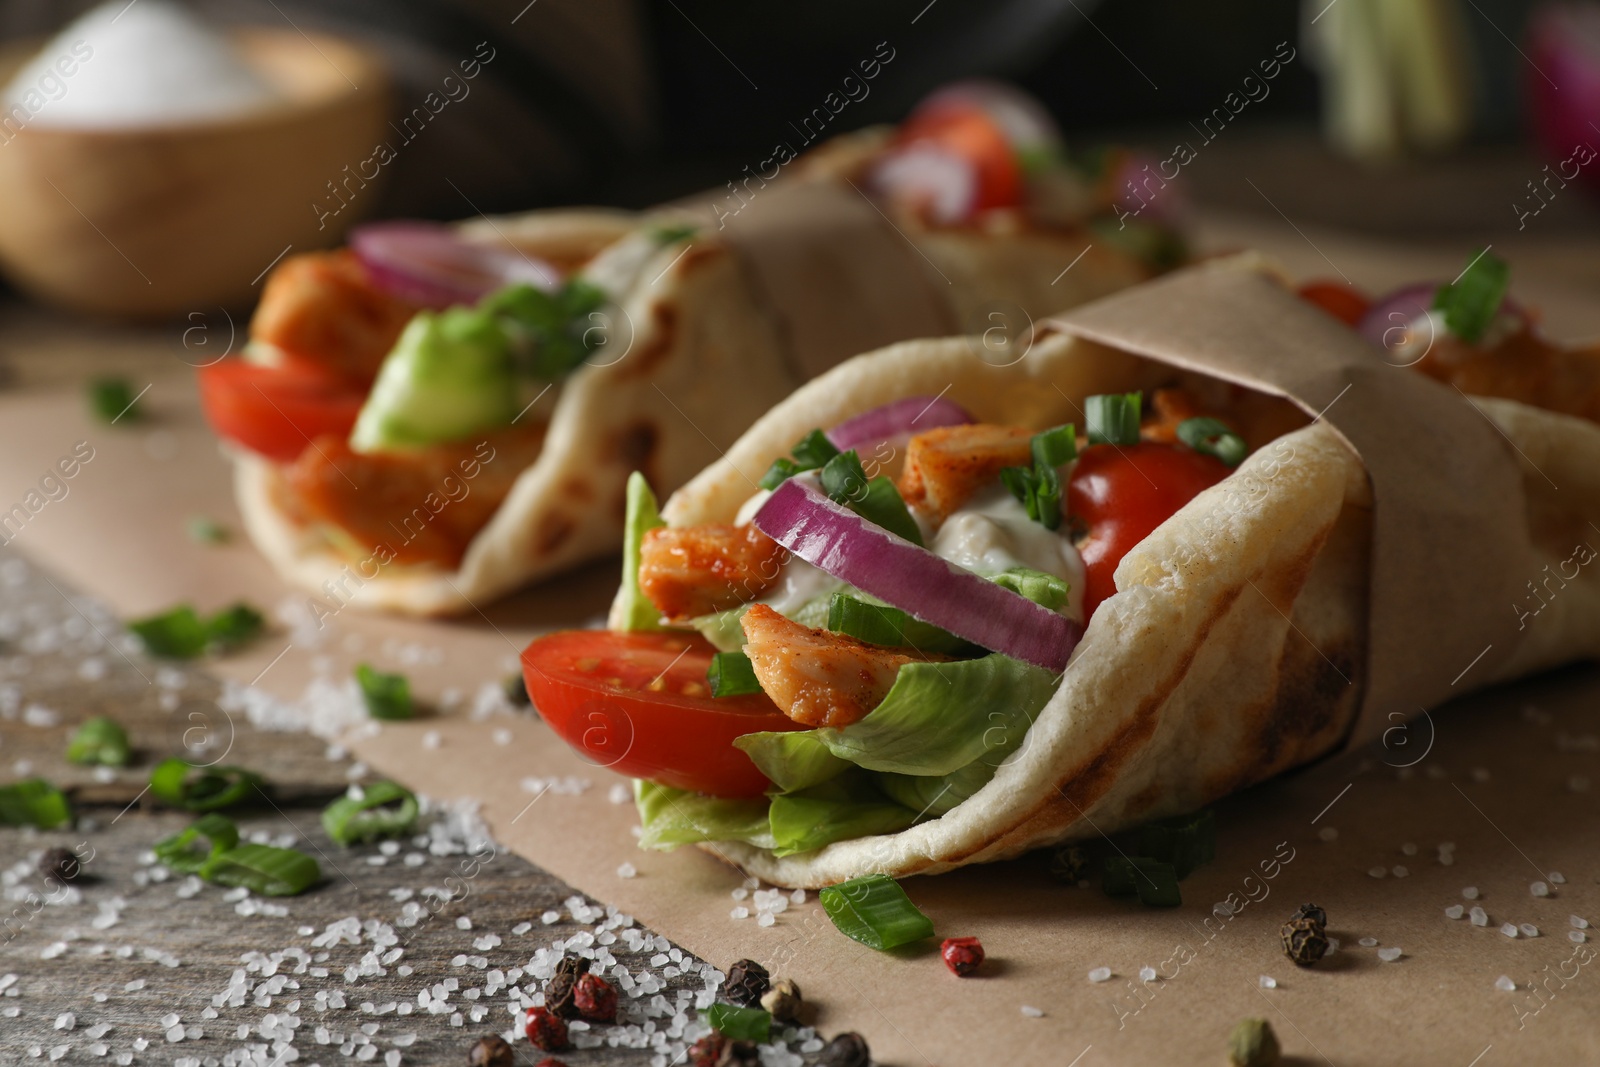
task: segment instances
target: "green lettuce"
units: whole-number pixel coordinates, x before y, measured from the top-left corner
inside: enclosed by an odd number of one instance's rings
[[[661,630],[659,610],[641,592],[638,581],[642,543],[645,535],[649,530],[666,525],[659,514],[656,498],[642,472],[635,471],[630,474],[626,488],[626,509],[622,577],[618,615],[623,631]]]
[[[734,745],[747,753],[759,769],[783,792],[802,790],[833,778],[852,766],[848,761],[834,755],[820,739],[816,730],[803,731],[761,732],[747,734],[734,740]]]
[[[706,841],[743,841],[762,848],[775,848],[776,841],[768,824],[768,801],[711,797],[642,780],[634,780],[635,800],[643,830],[639,843],[644,849],[670,850],[680,845]]]
[[[870,714],[847,727],[818,729],[818,737],[834,755],[870,770],[929,776],[947,775],[1004,747],[1017,745],[1056,688],[1059,678],[1052,672],[997,653],[979,659],[941,663],[911,663],[902,667],[890,692]]]
[[[1024,566],[1018,565],[991,576],[990,580],[1052,611],[1059,610],[1067,601],[1070,591],[1070,584],[1058,576]]]
[[[768,815],[775,855],[782,856],[815,850],[836,841],[899,831],[911,826],[918,818],[917,812],[886,797],[874,784],[869,776],[855,772],[797,792],[785,792],[773,797]]]

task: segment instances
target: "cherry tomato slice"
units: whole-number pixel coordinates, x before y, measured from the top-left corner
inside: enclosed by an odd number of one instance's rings
[[[715,649],[697,634],[567,630],[536,639],[521,654],[527,691],[543,719],[567,742],[592,762],[620,773],[674,787],[724,797],[759,797],[772,784],[732,742],[746,733],[805,729],[782,713],[764,693],[713,699],[705,676]]]
[[[1089,537],[1079,548],[1086,567],[1085,594],[1085,617],[1116,591],[1113,572],[1126,553],[1195,496],[1231,473],[1223,462],[1184,446],[1146,442],[1127,446],[1095,445],[1082,451],[1067,486],[1068,514],[1087,523]]]
[[[293,462],[318,435],[349,436],[366,395],[335,377],[298,363],[276,366],[259,365],[239,359],[226,359],[199,370],[201,401],[207,420],[218,435],[277,462]]]
[[[1002,128],[980,108],[972,104],[955,101],[942,101],[912,115],[901,127],[896,141],[902,146],[932,143],[967,161],[976,173],[977,187],[972,209],[974,213],[994,208],[1014,206],[1020,202],[1022,191],[1021,169],[1015,152]]]
[[[1326,280],[1307,282],[1297,290],[1298,295],[1351,327],[1358,326],[1371,307],[1372,301],[1358,289],[1345,283]]]

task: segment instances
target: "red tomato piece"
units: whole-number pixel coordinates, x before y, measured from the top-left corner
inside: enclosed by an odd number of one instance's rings
[[[268,458],[285,463],[294,461],[315,437],[326,434],[348,437],[365,399],[365,393],[328,374],[300,363],[271,366],[259,365],[239,359],[227,359],[199,370],[200,399],[208,421],[217,434]]]
[[[1326,280],[1307,282],[1297,290],[1298,295],[1351,327],[1358,326],[1371,307],[1372,302],[1362,291],[1348,284]]]
[[[1094,445],[1081,452],[1067,488],[1067,513],[1088,525],[1088,539],[1079,547],[1086,567],[1085,598],[1086,617],[1115,592],[1114,571],[1125,554],[1196,495],[1225,478],[1231,470],[1219,460],[1183,446],[1147,442],[1126,446]]]
[[[522,660],[527,691],[543,719],[567,742],[592,762],[624,774],[679,788],[723,797],[760,797],[772,784],[732,742],[749,732],[805,729],[782,713],[764,693],[713,699],[706,676],[715,648],[697,634],[651,632],[565,631],[538,638],[523,651]]]
[[[902,125],[896,141],[902,148],[918,144],[933,144],[965,160],[973,167],[978,182],[972,213],[994,208],[1014,206],[1020,202],[1022,191],[1022,175],[1017,156],[1003,129],[981,109],[973,104],[951,101],[938,103],[914,114]]]

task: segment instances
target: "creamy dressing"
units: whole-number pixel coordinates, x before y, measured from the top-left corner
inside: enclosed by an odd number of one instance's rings
[[[1405,323],[1403,338],[1390,349],[1395,355],[1407,361],[1406,365],[1417,362],[1427,354],[1439,339],[1453,336],[1446,324],[1444,312],[1436,310],[1429,310]],[[1521,321],[1514,315],[1499,313],[1491,321],[1475,347],[1494,348],[1517,331]]]

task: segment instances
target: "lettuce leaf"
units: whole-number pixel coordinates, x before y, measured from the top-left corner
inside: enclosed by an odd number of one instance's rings
[[[621,590],[621,608],[617,615],[624,631],[652,631],[662,629],[659,610],[641,592],[638,581],[642,542],[647,531],[665,525],[659,514],[656,498],[642,472],[634,471],[629,476],[626,488],[626,509]]]
[[[1058,610],[1067,602],[1070,591],[1070,584],[1056,575],[1019,565],[991,576],[990,580],[1052,611]]]
[[[900,831],[912,825],[918,817],[916,812],[887,798],[873,783],[869,776],[856,772],[798,792],[783,793],[772,798],[769,816],[775,856],[782,856],[815,850],[835,841]]]
[[[912,663],[901,667],[893,687],[878,707],[858,722],[842,728],[818,729],[818,738],[836,756],[869,770],[931,776],[945,776],[986,756],[1017,745],[1057,687],[1059,675],[997,653],[974,660],[939,663]]]
[[[639,843],[641,848],[668,851],[680,845],[706,841],[743,841],[762,848],[774,848],[776,843],[768,824],[768,803],[764,799],[746,800],[711,797],[642,780],[634,780],[635,800],[643,830]]]
[[[821,740],[815,730],[799,731],[750,733],[736,739],[734,745],[747,753],[759,769],[783,792],[803,790],[833,778],[852,766],[849,762],[833,754]]]

